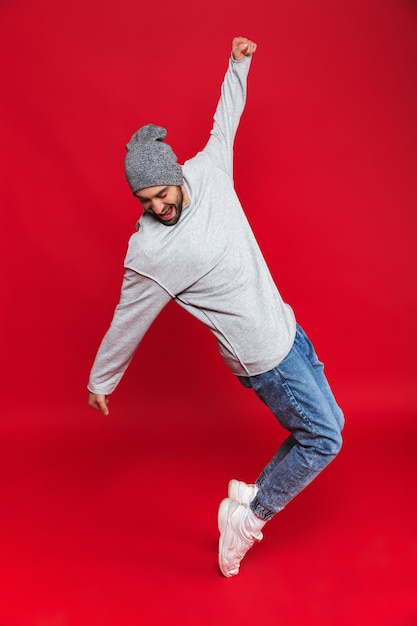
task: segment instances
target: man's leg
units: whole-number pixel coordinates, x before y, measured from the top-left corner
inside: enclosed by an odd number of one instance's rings
[[[219,510],[220,547],[219,558],[220,568],[225,575],[233,576],[238,573],[241,559],[254,542],[262,539],[261,527],[309,484],[331,461],[338,453],[342,444],[341,433],[344,421],[342,412],[335,401],[323,371],[323,366],[318,360],[310,341],[298,325],[295,342],[288,356],[274,370],[242,380],[246,387],[251,386],[260,398],[273,412],[283,426],[291,433],[256,481],[257,492],[249,507],[237,503],[233,506],[224,500]],[[233,568],[228,566],[233,561]]]
[[[258,517],[267,520],[283,508],[323,470],[339,452],[342,443],[341,432],[344,422],[343,415],[334,398],[324,374],[322,364],[318,360],[310,341],[298,325],[295,342],[288,356],[274,369],[258,376],[250,377],[251,386],[263,402],[270,408],[284,428],[288,429],[291,434],[262,472],[256,482],[258,491],[250,506],[252,510]]]

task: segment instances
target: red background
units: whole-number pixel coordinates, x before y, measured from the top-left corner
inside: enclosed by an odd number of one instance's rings
[[[283,624],[366,624],[417,625],[415,477],[417,307],[416,284],[417,7],[411,0],[280,1],[194,3],[76,0],[66,6],[51,0],[1,2],[2,264],[3,269],[1,443],[1,626],[169,624],[247,624],[275,620]],[[87,408],[85,387],[96,350],[118,300],[125,249],[139,213],[123,176],[124,145],[139,126],[152,121],[168,128],[168,140],[182,162],[202,147],[207,139],[233,36],[243,34],[259,43],[249,78],[248,104],[236,139],[235,185],[280,290],[315,343],[347,420],[344,451],[325,474],[268,526],[265,541],[248,555],[238,579],[226,582],[216,573],[216,508],[232,476],[252,481],[285,435],[262,406],[229,375],[208,332],[173,304],[155,322],[111,401],[111,416],[107,419]]]

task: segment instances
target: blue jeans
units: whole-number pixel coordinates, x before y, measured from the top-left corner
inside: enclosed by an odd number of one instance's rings
[[[251,504],[252,511],[260,518],[268,520],[281,510],[325,468],[337,456],[342,444],[341,432],[344,424],[343,414],[336,402],[323,371],[323,365],[319,360],[309,339],[301,327],[297,325],[295,341],[287,357],[272,370],[255,376],[245,377],[237,377],[244,386],[252,388],[258,396],[272,411],[280,423],[290,434],[257,479],[258,492]]]

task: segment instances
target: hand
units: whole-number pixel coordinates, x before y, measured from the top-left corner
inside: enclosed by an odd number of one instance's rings
[[[100,411],[107,416],[109,415],[108,402],[108,396],[100,394],[95,394],[89,391],[88,402],[89,406],[96,409]]]
[[[255,53],[257,48],[257,44],[250,40],[244,37],[235,37],[232,42],[232,55],[235,61],[240,61],[246,56],[250,56]]]

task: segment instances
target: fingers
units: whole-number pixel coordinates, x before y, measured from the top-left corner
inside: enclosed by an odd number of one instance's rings
[[[94,394],[90,392],[89,394],[88,401],[89,406],[95,409],[100,411],[103,415],[107,416],[109,415],[108,402],[108,396],[100,394]]]
[[[109,414],[109,410],[107,405],[108,401],[107,397],[106,396],[105,400],[98,403],[99,405],[99,409],[103,415],[108,416]]]
[[[235,37],[232,42],[232,54],[234,59],[238,61],[243,59],[246,56],[251,56],[256,51],[257,45],[256,43],[244,37]]]

